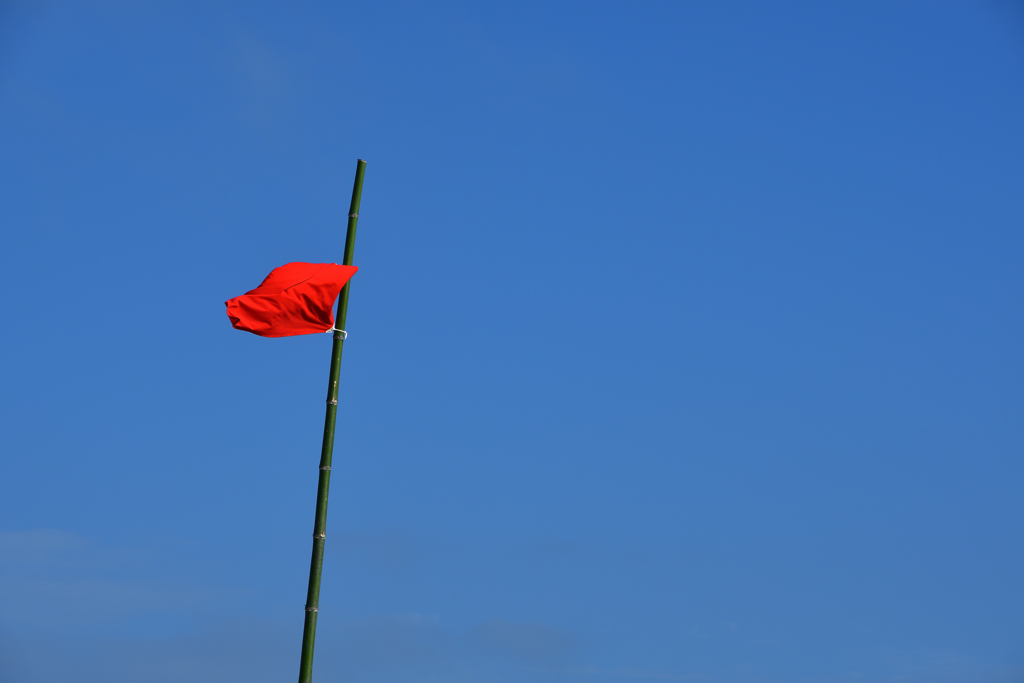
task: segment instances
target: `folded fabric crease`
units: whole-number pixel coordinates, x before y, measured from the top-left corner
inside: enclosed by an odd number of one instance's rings
[[[334,328],[334,303],[341,290],[358,269],[357,267],[332,264],[293,262],[274,269],[257,288],[225,302],[229,318],[234,328],[266,337],[279,337],[326,332]]]

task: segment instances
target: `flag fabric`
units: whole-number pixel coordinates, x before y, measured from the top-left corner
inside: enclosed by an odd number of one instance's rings
[[[281,337],[326,332],[334,327],[333,305],[341,290],[359,268],[336,264],[293,262],[274,269],[258,287],[242,295],[226,301],[227,314],[234,328],[265,337]]]

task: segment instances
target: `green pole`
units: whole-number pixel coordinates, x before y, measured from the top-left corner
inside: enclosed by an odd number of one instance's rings
[[[325,538],[328,497],[338,400],[338,388],[343,345],[346,334],[340,331],[345,329],[350,285],[350,281],[344,286],[339,295],[333,341],[325,421],[320,464],[311,561],[306,603],[300,666],[299,683],[310,683],[312,679],[312,668]],[[365,166],[365,160],[358,160],[348,219],[343,265],[352,265],[356,231]]]

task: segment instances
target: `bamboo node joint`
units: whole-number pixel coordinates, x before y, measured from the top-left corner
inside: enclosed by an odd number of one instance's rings
[[[360,214],[356,213],[350,213],[349,216],[349,218],[358,218]]]
[[[325,535],[324,531],[319,533],[314,533],[313,536],[315,538],[325,539]]]
[[[318,612],[318,608],[313,606],[305,606],[305,611],[308,612]]]
[[[330,399],[326,401],[328,402],[326,403],[333,405],[338,405],[338,403],[337,399]]]
[[[331,469],[332,469],[330,465],[323,465],[325,466],[321,466],[318,468],[322,471],[331,471]]]

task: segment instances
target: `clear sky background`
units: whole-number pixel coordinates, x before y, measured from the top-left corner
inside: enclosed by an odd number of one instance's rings
[[[0,11],[0,549],[0,680],[16,683],[268,683],[296,678],[330,346],[328,335],[269,340],[232,330],[222,304],[286,261],[340,261],[355,158],[368,160],[348,326],[317,647],[316,680],[353,682],[1007,682],[1024,680],[1024,6],[1015,2],[832,3],[5,3]]]

